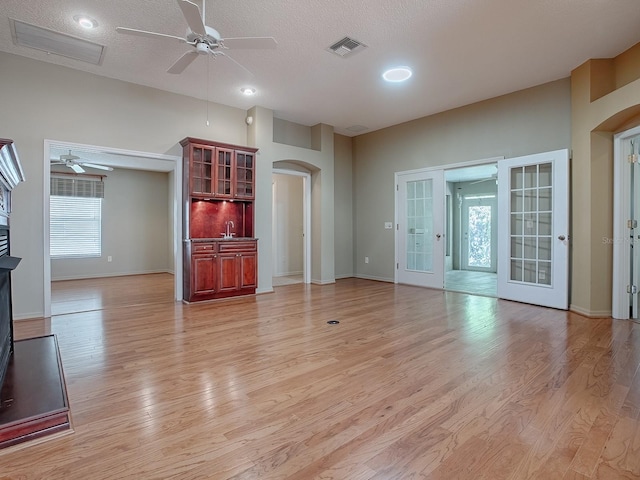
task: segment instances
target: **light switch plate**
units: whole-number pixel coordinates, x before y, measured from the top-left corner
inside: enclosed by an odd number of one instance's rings
[[[392,229],[393,227],[393,223],[391,222],[385,222],[384,224],[384,228],[387,229]]]

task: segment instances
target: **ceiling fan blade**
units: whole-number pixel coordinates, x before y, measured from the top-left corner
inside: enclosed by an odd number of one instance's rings
[[[80,164],[84,167],[92,168],[102,170],[109,171],[113,171],[113,168],[107,166],[83,162],[83,163]]]
[[[273,49],[277,48],[277,41],[272,37],[237,37],[235,38],[225,38],[221,40],[224,47],[231,49]]]
[[[84,173],[85,171],[81,166],[76,164],[69,165],[69,167],[76,173]]]
[[[162,37],[174,39],[181,41],[179,42],[187,43],[184,38],[172,35],[165,34],[134,29],[122,27],[117,27],[116,30],[119,33],[138,36],[155,38]]]
[[[223,52],[219,51],[217,51],[215,55],[220,55],[226,57],[249,74],[254,77],[254,74],[240,63],[227,54]]]
[[[206,35],[205,27],[200,9],[196,4],[188,0],[177,0],[180,8],[191,31],[196,34],[202,36]]]
[[[196,51],[191,51],[184,54],[169,68],[167,72],[173,74],[179,74],[183,72],[187,66],[191,64],[199,55]]]

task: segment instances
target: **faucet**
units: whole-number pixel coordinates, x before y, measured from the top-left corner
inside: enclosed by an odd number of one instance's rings
[[[225,230],[224,237],[227,238],[232,238],[233,236],[233,234],[230,229],[235,227],[233,220],[229,220],[225,222]]]

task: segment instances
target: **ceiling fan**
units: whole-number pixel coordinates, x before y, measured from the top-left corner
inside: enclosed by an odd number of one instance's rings
[[[160,33],[122,27],[117,27],[116,31],[120,33],[145,37],[166,38],[174,39],[192,46],[193,49],[185,53],[168,69],[168,73],[175,74],[181,74],[199,55],[225,56],[242,68],[247,71],[245,67],[225,53],[220,49],[271,49],[276,48],[277,42],[273,37],[250,37],[222,38],[218,31],[211,27],[205,25],[205,0],[202,3],[202,13],[198,5],[188,0],[176,0],[188,25],[185,37],[181,37]]]
[[[81,158],[71,153],[71,150],[69,150],[69,154],[64,154],[60,155],[59,159],[51,159],[51,165],[63,165],[72,169],[76,173],[85,173],[84,167],[108,171],[113,171],[112,167],[80,161]]]

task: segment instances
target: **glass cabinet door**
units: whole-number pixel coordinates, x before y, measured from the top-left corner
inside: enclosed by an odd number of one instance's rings
[[[232,197],[232,164],[234,151],[230,149],[217,148],[216,151],[217,156],[216,171],[216,196],[221,197]]]
[[[192,160],[191,169],[191,190],[193,195],[210,195],[213,193],[212,186],[212,167],[213,149],[209,147],[194,145],[193,144],[191,156]]]
[[[249,199],[254,198],[254,153],[236,152],[236,186],[235,197],[238,198]]]

